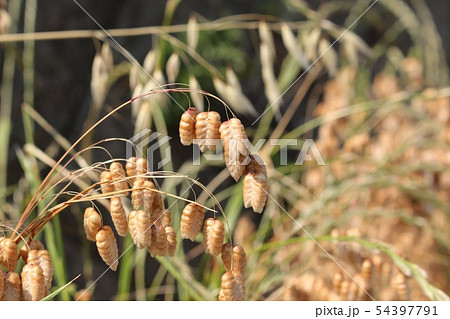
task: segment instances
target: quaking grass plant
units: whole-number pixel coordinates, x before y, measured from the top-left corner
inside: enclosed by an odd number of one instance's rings
[[[169,124],[173,108],[164,93],[141,96],[158,85],[148,75],[161,84],[178,81],[188,83],[192,90],[186,91],[196,108],[182,115],[181,142],[188,145],[193,136],[193,116],[202,113],[205,104],[200,87],[216,92],[246,124],[246,116],[255,120],[259,115],[255,107],[263,94],[269,110],[245,130],[254,144],[262,138],[274,140],[298,139],[297,145],[285,145],[290,153],[299,151],[304,139],[313,137],[327,165],[323,167],[312,164],[295,165],[296,158],[290,157],[287,166],[278,162],[281,149],[266,141],[259,150],[266,164],[268,196],[265,212],[257,219],[244,208],[249,205],[256,211],[261,210],[259,202],[245,196],[258,184],[263,185],[264,171],[247,167],[242,182],[228,182],[230,173],[239,175],[241,167],[228,166],[205,183],[206,189],[183,208],[178,205],[186,195],[176,190],[180,181],[204,187],[194,182],[210,165],[203,161],[198,169],[186,162],[176,169],[167,163],[162,174],[138,172],[136,159],[136,173],[122,174],[106,194],[100,193],[104,185],[98,175],[110,171],[111,163],[120,162],[125,169],[129,159],[113,158],[90,166],[88,152],[118,138],[106,139],[99,144],[93,143],[89,134],[81,140],[83,152],[70,151],[70,155],[81,168],[72,182],[81,190],[68,196],[83,196],[68,203],[77,216],[83,216],[85,190],[93,185],[98,194],[90,198],[114,212],[119,228],[130,197],[122,202],[125,192],[131,193],[130,211],[135,211],[132,219],[147,223],[144,206],[133,206],[145,192],[158,193],[176,208],[172,225],[162,217],[164,228],[173,227],[178,239],[195,237],[201,226],[202,213],[216,215],[218,202],[224,205],[223,227],[231,238],[245,250],[248,271],[245,281],[245,298],[251,300],[371,300],[421,299],[447,300],[449,291],[448,260],[448,159],[449,95],[448,70],[441,41],[424,1],[379,0],[352,28],[346,30],[367,7],[365,1],[324,2],[313,9],[306,1],[284,1],[288,12],[299,20],[285,23],[276,17],[258,14],[231,16],[212,21],[193,13],[186,25],[169,25],[178,1],[168,1],[163,27],[111,30],[110,35],[153,35],[152,47],[143,61],[144,72],[127,53],[97,35],[97,31],[79,33],[80,37],[96,38],[97,54],[93,62],[91,86],[93,101],[85,129],[89,129],[97,120],[114,83],[128,73],[132,95],[132,114],[136,132],[149,127],[165,135],[174,123]],[[230,245],[223,246],[224,264],[204,254],[201,245],[176,250],[174,258],[155,256],[160,265],[149,286],[145,286],[147,251],[134,248],[132,236],[126,236],[123,243],[130,249],[123,252],[119,267],[117,299],[152,300],[156,298],[190,300],[227,299],[230,293],[242,298],[242,280],[229,268]],[[71,299],[75,294],[75,283],[68,286],[58,214],[43,228],[45,243],[53,259],[55,285],[61,299]],[[19,156],[34,194],[41,184],[35,158],[69,176],[73,170],[54,161],[32,143],[33,130],[26,124],[27,145]],[[66,150],[72,147],[33,110],[28,95],[23,116],[34,121],[55,136],[56,143]],[[380,35],[370,47],[356,32],[358,24],[369,28],[375,21]],[[41,213],[48,209],[50,200],[64,194],[47,182],[48,196],[35,199]],[[203,127],[217,127],[213,112],[210,120],[202,114],[200,136],[206,136]],[[91,279],[74,299],[88,299],[93,289]],[[2,110],[12,91],[5,80],[2,89]],[[11,75],[12,50],[5,59],[4,79]],[[409,51],[398,47],[397,38],[406,36],[411,43]],[[111,48],[124,55],[127,61],[114,65]],[[92,258],[84,258],[84,276],[94,279],[89,268]],[[241,49],[249,36],[254,44],[251,54]],[[258,81],[264,84],[255,96],[251,84]],[[18,237],[9,227],[17,224],[3,221],[8,234]],[[208,230],[222,229],[219,223],[208,221]],[[261,73],[250,77],[251,66],[256,63]],[[334,23],[333,16],[345,15],[344,23]],[[126,181],[127,188],[117,192],[115,185]],[[34,67],[27,58],[25,65],[28,75]],[[11,273],[9,280],[12,286],[20,277]],[[98,215],[92,222],[95,233],[99,226]],[[27,92],[33,92],[33,82],[27,81]],[[20,233],[30,225],[23,223],[16,231]],[[18,12],[11,4],[9,12],[13,17]],[[215,244],[205,249],[218,253]],[[98,214],[101,208],[89,205]],[[132,226],[132,233],[137,234],[138,227]],[[33,48],[27,44],[28,57]],[[236,247],[236,261],[241,252]],[[201,233],[195,240],[204,241]],[[413,246],[415,237],[422,240]],[[22,192],[19,184],[18,203]],[[258,56],[256,62],[248,56]],[[136,244],[145,246],[145,240]]]
[[[112,271],[116,271],[119,263],[119,253],[115,235],[110,226],[103,224],[103,219],[96,209],[96,202],[109,199],[109,210],[117,233],[121,236],[126,236],[129,232],[137,248],[148,250],[152,257],[161,256],[173,257],[177,248],[177,235],[172,225],[171,211],[165,208],[164,197],[172,197],[189,203],[182,212],[181,223],[181,237],[194,241],[203,227],[203,243],[206,253],[216,256],[222,255],[227,272],[222,276],[222,288],[219,294],[219,300],[245,300],[245,273],[246,257],[243,248],[238,245],[233,245],[225,214],[219,201],[202,184],[188,176],[166,171],[147,172],[147,159],[132,157],[126,160],[126,165],[121,164],[122,159],[114,159],[71,171],[66,168],[78,155],[95,147],[101,147],[102,141],[78,152],[66,160],[73,149],[93,130],[110,116],[136,99],[153,94],[167,94],[177,92],[188,92],[190,89],[176,88],[162,88],[149,91],[117,107],[96,123],[73,144],[53,167],[44,179],[23,213],[15,228],[5,234],[12,234],[8,237],[0,237],[0,262],[7,270],[5,275],[1,272],[2,285],[0,290],[3,300],[41,300],[49,296],[53,273],[51,257],[40,241],[34,239],[47,223],[68,207],[82,203],[92,203],[84,212],[84,229],[88,240],[95,242],[100,256]],[[236,181],[245,174],[246,184],[253,188],[246,195],[250,201],[249,206],[254,206],[259,213],[266,202],[267,186],[267,175],[259,173],[258,180],[264,179],[264,183],[260,184],[253,177],[255,170],[261,171],[260,166],[254,158],[257,154],[250,154],[244,144],[247,137],[240,121],[235,116],[221,124],[219,113],[213,111],[203,112],[193,117],[194,108],[190,107],[180,119],[180,137],[191,136],[190,143],[182,138],[184,144],[197,143],[204,152],[218,137],[223,141],[227,167]],[[213,201],[218,210],[206,207],[199,201],[193,201],[160,190],[158,180],[177,178],[189,182],[189,189],[196,185],[205,191]],[[79,192],[67,191],[68,187],[78,179],[83,179],[82,175],[101,172],[98,181]],[[24,226],[43,198],[47,197],[50,191],[61,187],[44,208]],[[25,262],[20,277],[15,272],[20,255]],[[214,213],[212,218],[204,220],[205,210]],[[226,227],[230,242],[224,245],[225,229]],[[69,195],[69,200],[57,203],[58,198]],[[217,212],[223,216],[225,223],[216,216]],[[206,92],[199,91],[199,93],[215,97]],[[127,197],[131,191],[131,200]]]

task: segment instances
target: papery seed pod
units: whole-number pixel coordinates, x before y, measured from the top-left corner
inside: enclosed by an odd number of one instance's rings
[[[227,271],[231,271],[231,267],[233,251],[232,248],[233,248],[231,243],[224,243],[222,247],[221,256],[224,266],[225,270]]]
[[[162,199],[160,193],[151,190],[156,189],[156,188],[153,182],[146,180],[144,181],[143,200],[143,204],[144,210],[151,218],[153,223],[154,219],[153,218],[153,211],[161,206],[163,209],[163,204],[161,205]]]
[[[118,162],[114,162],[110,164],[110,169],[112,176],[112,177],[114,184],[113,184],[116,191],[123,191],[127,189],[128,189],[128,184],[126,178],[126,174],[122,164]],[[121,195],[126,196],[128,195],[128,192],[122,192]]]
[[[128,232],[128,230],[127,217],[120,197],[112,197],[110,201],[110,213],[117,232],[120,236],[126,236]]]
[[[223,243],[224,235],[224,227],[223,222],[217,219],[209,218],[205,221],[203,230],[204,244],[205,252],[210,254],[214,256],[218,256],[221,252]]]
[[[134,243],[137,247],[141,249],[145,247],[149,247],[152,242],[152,233],[151,229],[152,225],[150,218],[146,212],[142,210],[138,210],[136,211],[132,211],[129,215],[128,224],[129,222],[129,230]]]
[[[195,127],[196,131],[196,139],[201,151],[203,152],[207,150],[215,151],[218,140],[220,138],[219,127],[221,123],[220,116],[217,112],[213,111],[207,112],[202,112],[196,115],[196,123]]]
[[[17,246],[14,240],[10,238],[4,238],[0,243],[0,252],[4,252],[2,254],[3,258],[2,259],[2,263],[7,270],[10,271],[14,271],[17,266],[18,258],[19,255],[18,252]]]
[[[114,189],[112,173],[108,170],[104,170],[100,175],[100,177],[101,189],[103,194],[108,193],[114,192]]]
[[[140,179],[142,180],[135,180],[132,187],[131,198],[133,209],[136,210],[143,209],[144,205],[144,180]]]
[[[227,301],[225,297],[224,293],[222,289],[220,289],[219,294],[218,300],[221,301]]]
[[[1,299],[2,294],[3,296],[4,284],[4,275],[1,269],[0,270],[0,301]]]
[[[245,170],[245,166],[243,163],[249,154],[246,144],[248,139],[243,126],[238,118],[234,118],[222,123],[219,128],[220,135],[223,145],[225,162],[231,176],[237,181],[243,174]]]
[[[234,276],[231,271],[228,271],[222,276],[221,281],[222,295],[223,301],[237,301],[244,300],[244,297],[239,289]]]
[[[265,164],[261,164],[256,161],[253,157],[250,163],[247,167],[243,181],[243,190],[244,206],[247,208],[251,206],[256,213],[261,213],[265,205],[267,198],[268,191],[267,178],[267,173],[266,169]]]
[[[5,238],[3,235],[1,238],[0,236],[0,266],[4,264],[3,253],[3,249],[2,242]]]
[[[363,261],[361,268],[361,274],[367,287],[370,287],[372,278],[372,269],[373,267],[371,259],[367,258]]]
[[[233,249],[233,255],[232,272],[235,277],[236,283],[239,289],[242,296],[245,296],[245,282],[246,260],[246,255],[242,247],[238,245],[236,245]]]
[[[163,226],[166,227],[172,226],[172,216],[171,211],[167,209],[163,215],[162,217],[163,221]]]
[[[142,178],[146,178],[143,176],[141,176],[146,174],[148,169],[148,164],[147,159],[143,158],[137,158],[136,163],[136,174],[138,175],[137,179]]]
[[[166,226],[165,229],[167,240],[167,255],[171,257],[173,257],[175,253],[176,249],[177,241],[176,234],[174,230],[171,226]]]
[[[411,300],[410,295],[410,289],[409,289],[405,275],[401,273],[398,273],[395,277],[394,275],[393,282],[394,288],[397,293],[397,297],[402,301],[406,301]]]
[[[239,245],[235,245],[233,248],[233,261],[232,266],[233,274],[237,277],[245,277],[246,265],[246,255],[244,249]]]
[[[23,297],[25,301],[38,301],[45,297],[46,288],[45,283],[45,279],[44,274],[42,269],[39,265],[31,263],[32,264],[27,264],[23,267],[21,275],[22,279],[22,283]]]
[[[51,287],[51,285],[53,277],[53,267],[51,257],[48,251],[44,249],[42,250],[31,250],[28,255],[27,261],[27,264],[34,264],[38,265],[42,268],[45,281],[45,286],[48,291]]]
[[[103,226],[102,219],[100,215],[94,208],[90,207],[87,207],[84,213],[84,217],[83,224],[87,239],[91,241],[95,241],[95,237],[97,233],[102,227]]]
[[[19,274],[15,273],[16,272],[8,271],[4,276],[4,280],[3,293],[1,296],[0,300],[5,301],[19,301],[22,299],[21,296],[21,287],[22,285],[21,280]]]
[[[150,247],[148,247],[148,249],[152,257],[159,256],[166,256],[167,252],[167,247],[168,245],[166,232],[165,227],[156,224],[152,226],[152,243]]]
[[[127,161],[125,168],[126,170],[126,174],[129,178],[131,185],[134,185],[135,180],[136,180],[135,176],[137,175],[136,164],[137,157],[130,157]]]
[[[28,257],[28,252],[32,250],[44,250],[45,248],[41,241],[39,240],[32,240],[26,244],[23,245],[20,250],[20,255],[25,262],[27,262],[26,261]]]
[[[201,229],[204,217],[204,209],[200,206],[199,206],[194,203],[190,203],[185,206],[182,213],[180,226],[181,230],[181,237],[184,239],[189,239],[194,242]]]
[[[95,238],[98,251],[101,257],[106,264],[115,272],[119,264],[118,257],[118,250],[117,243],[116,239],[112,230],[109,226],[103,226],[101,230],[97,234]]]
[[[197,111],[195,108],[191,107],[183,113],[180,120],[179,127],[179,131],[180,141],[183,145],[187,146],[191,145],[193,141],[196,137],[196,121]]]

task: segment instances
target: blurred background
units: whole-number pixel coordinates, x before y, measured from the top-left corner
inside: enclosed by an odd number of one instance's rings
[[[309,300],[366,299],[341,270],[291,219],[295,219],[353,276],[359,277],[376,300],[416,299],[445,299],[450,291],[449,252],[450,146],[449,63],[450,3],[444,0],[314,1],[291,0],[239,1],[198,1],[180,0],[158,1],[90,1],[4,0],[0,2],[0,70],[1,74],[0,145],[0,219],[5,225],[14,226],[39,183],[65,149],[100,118],[125,101],[157,85],[138,64],[160,84],[178,82],[209,91],[226,101],[243,123],[252,142],[262,138],[295,138],[300,144],[289,147],[289,165],[282,165],[279,160],[280,148],[266,142],[260,151],[268,163],[270,198],[262,215],[243,208],[241,183],[235,184],[224,172],[224,164],[203,162],[199,168],[191,165],[192,149],[179,144],[178,123],[183,107],[211,108],[226,116],[222,105],[194,94],[172,94],[173,101],[163,94],[141,99],[111,117],[84,140],[79,149],[106,138],[129,138],[146,127],[174,138],[170,142],[173,161],[163,169],[190,175],[208,186],[224,206],[235,241],[246,249],[248,260],[247,295],[249,300]],[[117,273],[107,272],[85,296],[93,299],[186,300],[216,298],[223,268],[214,258],[203,255],[200,242],[180,245],[175,259],[153,258],[133,248],[127,252]],[[86,205],[74,205],[45,227],[41,235],[55,262],[54,288],[60,287],[78,274],[83,276],[55,298],[70,300],[106,269],[92,244],[84,239],[81,216]],[[327,165],[321,167],[312,162],[295,165],[304,138],[313,138]],[[125,157],[124,142],[102,143],[115,159]],[[80,155],[89,164],[110,159],[103,151],[93,150]],[[181,183],[162,183],[165,191],[178,193],[183,189]],[[176,226],[183,204],[175,202],[172,212]],[[99,26],[110,31],[113,40],[100,31]],[[131,239],[125,238],[118,245],[126,248]],[[268,106],[270,110],[259,117]]]

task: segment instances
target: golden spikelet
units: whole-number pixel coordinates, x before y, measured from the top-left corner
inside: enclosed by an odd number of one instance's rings
[[[171,226],[165,226],[165,230],[167,238],[167,255],[171,257],[173,257],[175,253],[176,249],[177,241],[176,234],[174,230]]]
[[[168,210],[166,210],[162,217],[163,221],[163,226],[166,227],[172,226],[172,215],[170,211]]]
[[[223,244],[224,234],[224,227],[223,222],[217,219],[209,218],[204,222],[203,236],[205,252],[210,254],[214,256],[221,254]]]
[[[130,234],[136,246],[141,249],[145,247],[149,247],[152,242],[152,235],[151,226],[152,224],[150,218],[146,212],[142,210],[138,210],[136,211],[132,211],[129,215],[129,219],[128,221]]]
[[[50,290],[53,276],[53,267],[51,257],[48,251],[44,249],[42,250],[31,250],[28,255],[27,262],[27,264],[34,264],[38,265],[42,268],[45,281],[45,286],[46,290]]]
[[[16,272],[8,271],[4,276],[3,294],[1,296],[0,300],[5,301],[19,301],[22,299],[21,296],[21,284],[22,286],[21,280],[19,274],[15,273]]]
[[[190,203],[185,206],[182,213],[180,226],[181,230],[181,237],[184,239],[190,239],[191,241],[195,241],[195,239],[201,230],[203,222],[204,216],[204,209],[194,203]]]
[[[179,127],[179,131],[180,141],[183,145],[187,146],[191,145],[193,141],[196,137],[196,122],[195,120],[197,115],[197,111],[195,108],[191,107],[183,113],[180,120]]]
[[[246,144],[248,139],[243,126],[240,120],[236,118],[231,119],[222,123],[219,128],[220,135],[223,145],[225,162],[231,176],[237,181],[243,174],[245,170],[245,166],[243,163],[249,154]]]
[[[108,193],[110,193],[114,191],[113,179],[112,174],[109,170],[105,170],[100,174],[100,178],[101,188],[103,194]]]
[[[144,158],[137,158],[136,163],[136,174],[139,175],[135,178],[137,179],[141,179],[145,177],[142,176],[145,175],[147,173],[148,167],[148,163],[146,159]]]
[[[143,197],[144,191],[143,189],[144,185],[144,180],[135,180],[132,187],[131,198],[133,209],[136,210],[143,209],[144,205],[144,195]]]
[[[103,226],[101,230],[97,233],[95,238],[98,251],[101,257],[106,264],[115,272],[119,264],[118,257],[118,249],[116,239],[112,230],[109,226]]]
[[[102,227],[103,226],[102,219],[100,215],[94,208],[90,207],[87,207],[84,213],[84,217],[83,224],[87,239],[91,241],[95,241],[95,237],[97,233]]]
[[[4,267],[9,271],[14,271],[17,266],[17,264],[19,256],[17,246],[14,240],[10,238],[3,238],[0,242],[0,252],[2,256],[1,261]]]
[[[232,272],[235,278],[238,287],[242,296],[245,296],[245,282],[246,260],[246,255],[243,248],[241,246],[237,245],[233,248],[233,257]]]
[[[144,181],[143,198],[143,207],[145,212],[151,217],[153,216],[153,209],[160,207],[157,205],[161,205],[162,199],[161,194],[151,190],[156,189],[155,185],[150,181],[146,180]],[[163,208],[163,203],[162,206]]]
[[[110,201],[110,213],[115,227],[117,232],[120,236],[126,236],[128,232],[128,227],[126,214],[120,197],[112,197]]]
[[[134,183],[136,179],[135,177],[137,174],[136,166],[136,162],[137,158],[135,157],[129,157],[127,161],[125,167],[126,171],[126,175],[127,175],[132,186]]]
[[[394,288],[397,294],[398,300],[405,301],[411,300],[410,295],[410,290],[408,286],[407,280],[404,274],[400,273],[398,273],[398,274],[394,276],[393,281]]]
[[[22,270],[21,276],[22,278],[22,283],[23,297],[25,301],[38,301],[45,297],[46,290],[44,274],[42,268],[37,264],[31,263],[25,265]]]
[[[110,166],[110,171],[112,175],[113,183],[114,187],[116,191],[123,191],[127,189],[128,189],[128,184],[126,178],[126,174],[122,164],[118,162],[112,162]],[[124,192],[120,194],[127,197],[128,192]]]
[[[233,247],[231,243],[224,243],[222,247],[221,256],[224,267],[226,271],[231,271],[231,267],[233,250],[232,249]]]
[[[245,174],[243,181],[243,192],[244,204],[245,208],[252,207],[255,212],[261,213],[265,205],[267,198],[268,191],[267,186],[267,173],[265,165],[259,163],[253,157],[246,169]]]
[[[167,252],[167,249],[168,245],[166,232],[165,227],[161,226],[163,225],[158,225],[154,224],[152,227],[152,243],[150,247],[148,247],[148,249],[152,257],[159,256],[166,256]]]
[[[221,123],[220,116],[217,112],[213,111],[203,112],[197,114],[196,119],[195,132],[196,130],[196,139],[201,151],[203,152],[207,150],[215,151],[218,140],[220,138],[219,127]]]
[[[23,245],[20,250],[20,255],[25,262],[27,262],[26,261],[28,257],[28,252],[32,250],[44,250],[45,248],[43,244],[42,244],[40,240],[32,240],[26,244]]]
[[[228,271],[222,276],[221,281],[221,286],[222,290],[219,296],[219,300],[224,301],[239,301],[244,300],[244,297],[237,284],[234,276],[232,272]]]

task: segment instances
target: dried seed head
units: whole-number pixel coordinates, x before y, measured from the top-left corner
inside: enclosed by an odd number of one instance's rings
[[[27,262],[27,264],[34,264],[38,265],[42,268],[44,277],[45,279],[45,286],[47,290],[49,290],[51,286],[53,275],[53,267],[51,257],[48,251],[44,249],[42,250],[31,250],[28,255]]]
[[[45,297],[46,290],[45,279],[44,274],[42,268],[37,264],[32,263],[24,265],[21,275],[22,279],[22,284],[23,296],[25,301],[38,301]]]
[[[24,244],[21,248],[19,253],[23,260],[26,262],[26,261],[28,257],[28,252],[32,250],[44,250],[45,248],[43,244],[42,244],[40,240],[31,240],[28,244]]]
[[[109,226],[103,226],[101,230],[97,233],[95,238],[98,251],[101,257],[108,266],[115,272],[119,264],[118,257],[118,249],[116,239],[112,230]]]
[[[155,204],[157,209],[162,202],[162,198],[160,194],[151,190],[156,189],[156,188],[153,182],[146,180],[145,182],[144,180],[143,199],[143,204],[144,210],[152,219],[153,213],[154,208],[155,210]],[[163,208],[163,203],[162,206]]]
[[[191,107],[183,113],[180,120],[179,127],[179,131],[180,141],[183,145],[187,146],[192,144],[193,141],[196,137],[196,124],[195,120],[197,115],[197,111],[195,108]]]
[[[19,301],[22,299],[21,296],[21,285],[22,285],[20,277],[17,273],[10,271],[4,275],[4,280],[3,293],[0,299],[0,300],[5,301]]]
[[[234,276],[243,278],[245,277],[246,265],[246,255],[244,249],[239,245],[235,245],[233,248],[233,261],[232,268]]]
[[[255,212],[261,213],[264,207],[265,203],[267,199],[268,188],[267,181],[267,173],[265,165],[259,164],[253,157],[246,170],[245,175],[243,182],[243,190],[244,206],[247,208],[252,207]]]
[[[222,247],[221,256],[224,265],[224,269],[225,267],[226,271],[230,271],[231,270],[232,256],[233,251],[232,248],[232,244],[230,243],[224,243]]]
[[[243,174],[245,170],[245,166],[243,163],[249,154],[246,144],[249,142],[243,126],[238,118],[233,118],[222,123],[219,129],[220,135],[223,145],[225,162],[230,172],[230,175],[237,181]]]
[[[110,166],[110,170],[111,172],[114,185],[116,191],[123,191],[128,189],[128,184],[126,178],[126,174],[122,164],[118,162],[112,162]],[[127,197],[128,192],[124,192],[120,194]]]
[[[406,301],[411,300],[410,295],[410,289],[409,289],[405,275],[401,273],[398,273],[393,279],[393,283],[395,291],[397,292],[397,296],[399,300]]]
[[[120,197],[112,197],[110,201],[110,213],[117,232],[120,236],[126,236],[128,232],[128,227],[126,214]]]
[[[145,175],[147,173],[148,167],[148,163],[146,159],[144,158],[137,158],[136,163],[136,173],[139,177],[136,178],[145,178],[141,175]]]
[[[126,168],[126,173],[129,178],[131,185],[134,185],[135,180],[136,180],[135,176],[137,175],[136,164],[137,157],[130,157],[127,161],[125,168]]]
[[[152,257],[159,256],[166,256],[167,253],[167,249],[168,245],[166,232],[165,227],[156,224],[152,226],[152,243],[151,245],[148,249]]]
[[[181,230],[181,237],[184,239],[190,239],[191,241],[195,241],[195,239],[199,233],[202,227],[204,216],[204,209],[194,203],[190,203],[185,206],[182,213],[180,226]]]
[[[234,276],[232,272],[228,271],[222,276],[221,281],[221,285],[222,291],[221,296],[221,300],[226,301],[237,301],[244,300],[244,297],[237,284]]]
[[[341,284],[341,288],[339,292],[340,298],[342,301],[348,300],[348,296],[350,285],[349,281],[347,280],[343,280]]]
[[[108,193],[110,193],[114,191],[114,188],[112,174],[109,170],[105,170],[100,174],[100,178],[101,188],[103,194]]]
[[[136,210],[143,209],[144,205],[143,189],[144,187],[144,180],[135,180],[132,187],[131,197],[132,205],[135,211]]]
[[[152,236],[151,225],[152,225],[149,215],[142,210],[138,210],[136,211],[132,211],[129,215],[129,230],[132,238],[136,246],[141,249],[145,247],[149,247],[152,242]]]
[[[97,233],[102,227],[103,226],[102,219],[100,215],[94,208],[90,207],[88,207],[85,211],[83,224],[87,239],[91,241],[95,241],[95,237]]]
[[[2,255],[1,261],[4,267],[9,271],[14,271],[17,266],[17,264],[19,256],[17,246],[14,240],[10,238],[3,238],[0,242],[0,252]]]
[[[221,123],[220,116],[217,112],[213,111],[207,112],[202,112],[196,115],[196,126],[195,124],[196,131],[196,139],[201,151],[203,152],[207,150],[215,151],[218,140],[220,138],[219,127]]]
[[[221,252],[223,243],[224,235],[224,227],[223,222],[217,219],[209,218],[205,221],[203,230],[204,244],[205,252],[210,254],[214,256],[218,256]]]
[[[171,211],[167,210],[165,210],[165,212],[162,217],[163,221],[163,226],[165,227],[172,226],[172,216]]]
[[[166,226],[165,229],[166,234],[167,238],[167,255],[171,257],[173,257],[175,253],[176,249],[177,241],[176,234],[171,226]]]

